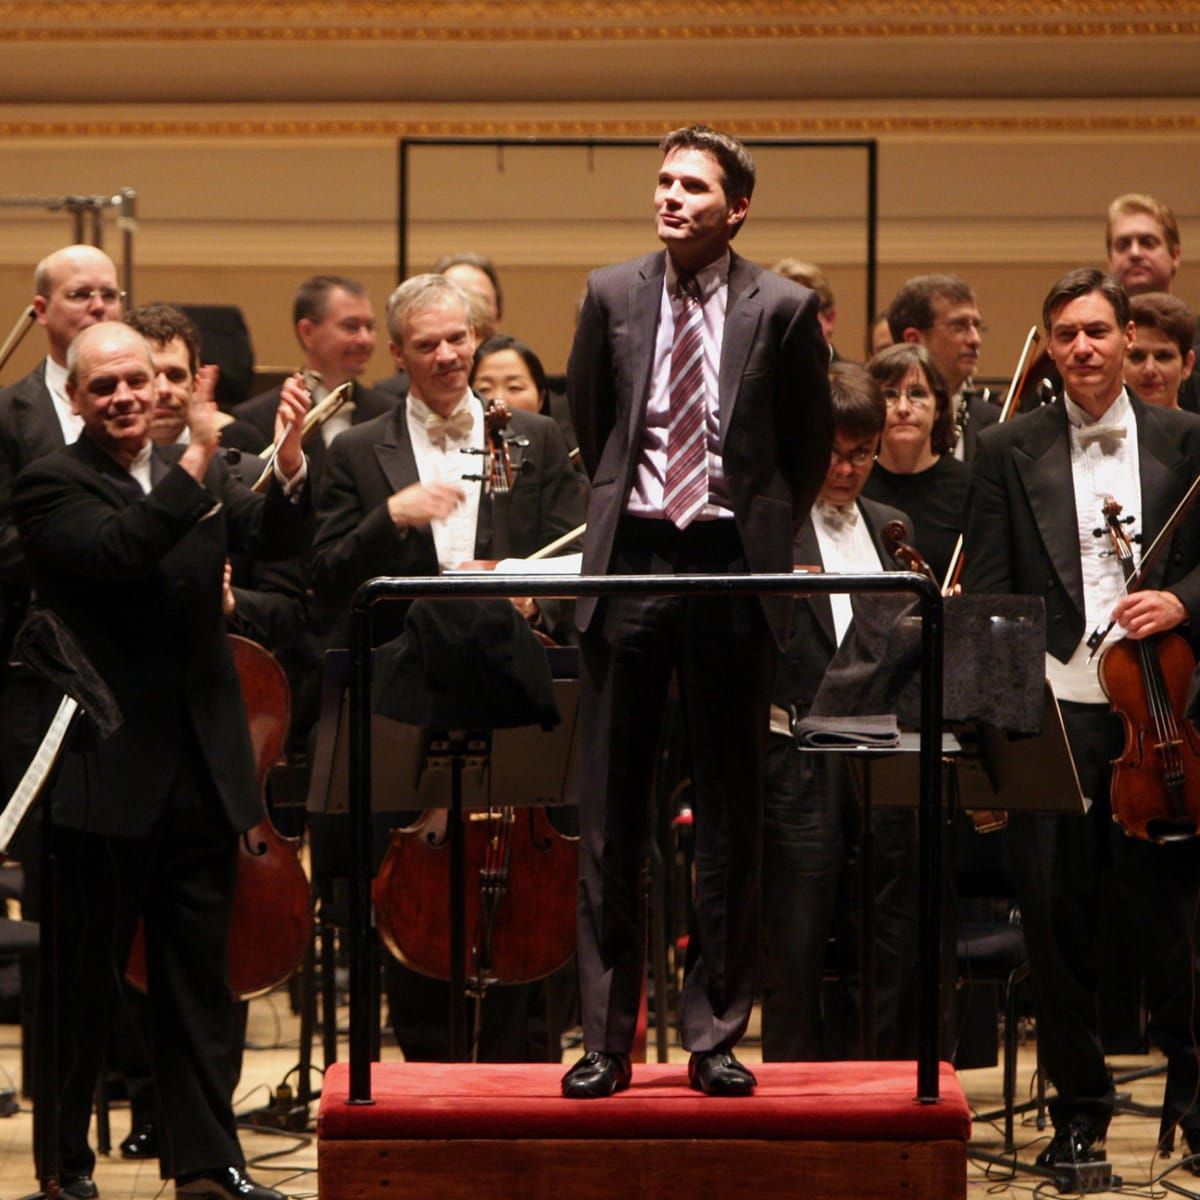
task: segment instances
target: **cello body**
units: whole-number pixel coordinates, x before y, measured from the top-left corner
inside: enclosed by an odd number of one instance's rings
[[[299,857],[300,840],[282,836],[267,816],[264,800],[263,819],[239,839],[236,882],[230,918],[227,970],[229,987],[239,1001],[264,994],[285,982],[300,964],[312,937],[311,889]],[[261,797],[271,768],[282,761],[290,723],[290,693],[285,672],[270,652],[255,642],[236,635],[228,635],[241,686],[255,760],[255,773]],[[140,922],[126,968],[126,979],[141,991],[147,987],[143,933]]]
[[[568,962],[576,947],[577,840],[558,833],[540,806],[464,812],[466,979],[505,984],[527,983],[546,977]],[[427,811],[415,825],[391,831],[389,847],[372,886],[377,928],[388,950],[413,970],[437,979],[451,979],[449,918],[450,856],[446,808]]]

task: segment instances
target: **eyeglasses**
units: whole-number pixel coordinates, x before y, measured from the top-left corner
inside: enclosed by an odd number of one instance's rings
[[[882,389],[882,395],[888,409],[896,407],[902,397],[906,398],[911,408],[915,410],[928,408],[933,404],[934,398],[932,392],[927,388],[921,385],[915,385],[910,388],[902,388],[886,387]]]
[[[112,306],[125,301],[126,292],[111,288],[75,288],[63,293],[63,298],[69,303],[75,305],[85,305],[90,303],[97,295],[106,306]]]
[[[973,330],[982,336],[988,332],[988,327],[980,318],[962,317],[940,323],[942,327],[959,336],[966,335]]]
[[[843,454],[835,449],[831,449],[831,467],[844,463],[849,465],[855,469],[861,469],[874,461],[877,452],[860,446],[848,454]]]

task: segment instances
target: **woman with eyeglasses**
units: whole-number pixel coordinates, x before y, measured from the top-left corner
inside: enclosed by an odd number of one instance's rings
[[[867,371],[879,385],[887,407],[887,418],[876,464],[862,492],[870,499],[904,510],[913,521],[915,546],[941,581],[944,577],[961,531],[969,469],[950,454],[953,435],[953,408],[950,394],[942,376],[923,345],[903,342],[880,351],[867,363]]]

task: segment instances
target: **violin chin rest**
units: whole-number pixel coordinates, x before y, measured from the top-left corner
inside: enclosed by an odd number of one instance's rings
[[[1189,840],[1197,836],[1196,822],[1189,818],[1156,818],[1146,821],[1146,836],[1156,844],[1167,844]]]

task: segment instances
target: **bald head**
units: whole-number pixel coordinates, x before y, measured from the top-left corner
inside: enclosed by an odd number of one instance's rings
[[[35,271],[35,295],[33,303],[37,320],[46,330],[50,356],[58,363],[65,366],[68,346],[80,331],[102,322],[120,318],[122,302],[115,265],[103,251],[89,245],[72,245],[54,252],[40,262]]]
[[[121,322],[104,322],[82,330],[71,343],[66,356],[68,373],[67,389],[73,408],[83,420],[84,434],[119,462],[127,466],[148,442],[154,398],[154,372],[150,349],[144,338],[135,330]]]

